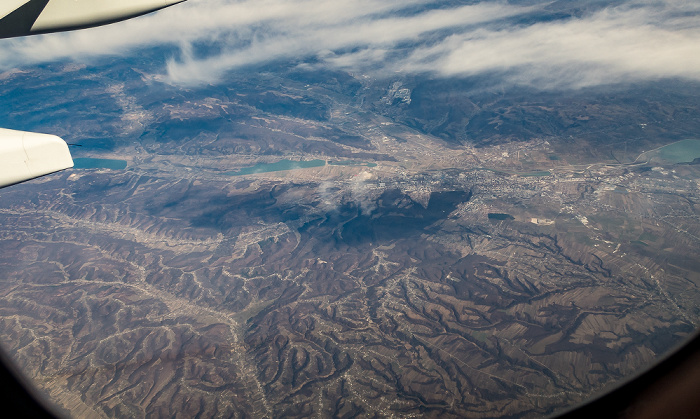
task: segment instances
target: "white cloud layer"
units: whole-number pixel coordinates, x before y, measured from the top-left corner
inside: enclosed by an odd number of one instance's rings
[[[441,3],[427,0],[192,0],[146,17],[101,28],[67,33],[0,41],[0,69],[68,59],[79,61],[106,55],[134,53],[137,49],[164,44],[181,46],[182,56],[167,62],[164,79],[174,83],[191,84],[215,82],[228,72],[273,61],[313,62],[318,65],[340,68],[359,73],[428,73],[447,77],[487,74],[497,74],[512,82],[544,88],[576,88],[595,85],[673,77],[700,81],[700,2],[679,0],[633,0],[612,2],[610,7],[570,18],[545,22],[531,18],[551,7],[551,0],[528,7],[512,5],[504,1],[487,1],[470,5],[438,7]],[[206,56],[196,54],[198,44],[216,45],[216,53]]]

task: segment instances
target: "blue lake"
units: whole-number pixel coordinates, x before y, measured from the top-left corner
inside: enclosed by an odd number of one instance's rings
[[[225,175],[233,176],[237,176],[262,173],[299,169],[303,169],[317,167],[322,167],[326,165],[326,161],[318,159],[307,161],[293,161],[285,159],[275,163],[259,163],[250,167],[243,168],[237,171],[226,172]]]
[[[91,158],[73,158],[74,165],[74,169],[100,169],[121,170],[126,169],[128,163],[124,160],[113,159]]]

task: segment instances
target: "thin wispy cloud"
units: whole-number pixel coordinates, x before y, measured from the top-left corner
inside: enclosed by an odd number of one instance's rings
[[[416,15],[404,16],[356,14],[348,17],[348,11],[340,11],[332,20],[325,14],[311,16],[307,15],[298,21],[287,19],[271,22],[259,22],[262,28],[248,32],[251,36],[242,42],[239,31],[234,32],[234,43],[245,44],[227,48],[220,54],[211,57],[195,59],[190,54],[183,54],[183,60],[171,60],[168,64],[168,76],[176,82],[211,81],[216,79],[225,71],[275,60],[286,59],[298,60],[307,57],[322,58],[327,55],[329,64],[336,60],[338,55],[346,55],[339,51],[359,48],[366,52],[389,51],[404,43],[419,43],[425,34],[442,30],[451,30],[462,27],[490,22],[521,13],[529,9],[505,6],[501,4],[479,4],[477,5],[427,11]],[[387,57],[380,53],[375,60],[382,61]]]
[[[186,84],[215,83],[231,71],[238,71],[275,61],[338,68],[357,73],[390,74],[427,74],[446,77],[493,74],[513,83],[545,88],[576,88],[595,85],[675,77],[700,81],[700,4],[680,0],[634,0],[610,2],[610,7],[578,13],[576,17],[545,21],[536,19],[553,5],[550,1],[521,6],[502,1],[486,1],[474,4],[442,6],[440,2],[424,0],[393,1],[365,0],[261,0],[257,1],[192,0],[158,13],[116,25],[64,34],[57,34],[0,42],[0,68],[18,67],[59,60],[89,60],[103,55],[130,54],[140,49],[166,44],[178,46],[182,52],[164,64],[160,79],[172,83]],[[199,45],[217,46],[209,56],[198,51]]]
[[[696,17],[672,18],[664,19],[650,10],[617,8],[604,10],[584,18],[536,24],[499,30],[481,30],[453,35],[436,45],[418,48],[407,58],[396,65],[406,72],[436,72],[445,76],[468,75],[490,72],[506,73],[508,78],[514,82],[549,87],[565,86],[576,87],[615,83],[624,81],[676,77],[700,80],[700,22]]]

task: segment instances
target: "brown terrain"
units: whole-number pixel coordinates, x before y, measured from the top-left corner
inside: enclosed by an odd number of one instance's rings
[[[612,160],[580,164],[576,152],[597,145],[582,140],[571,153],[550,138],[475,146],[452,143],[344,102],[334,102],[327,120],[312,114],[290,114],[272,109],[253,111],[233,96],[149,107],[139,129],[143,142],[117,145],[96,155],[128,160],[127,170],[71,170],[2,190],[0,204],[0,341],[25,372],[64,412],[76,417],[537,417],[568,407],[644,368],[696,329],[700,311],[699,164],[631,164]],[[234,177],[224,173],[261,162],[273,163],[284,158],[357,162]],[[235,114],[242,118],[215,133],[203,128],[198,135],[178,134],[178,127],[147,131],[142,127],[172,120],[204,125]],[[180,143],[158,143],[157,135],[186,138]],[[275,104],[275,92],[262,95]]]

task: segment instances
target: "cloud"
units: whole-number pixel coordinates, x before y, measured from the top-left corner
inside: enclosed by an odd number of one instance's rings
[[[217,80],[222,73],[230,70],[276,60],[287,59],[320,58],[330,64],[341,64],[346,53],[336,51],[360,49],[360,55],[373,54],[376,62],[384,60],[385,54],[404,43],[417,43],[428,33],[490,22],[525,12],[530,8],[514,7],[488,3],[445,9],[434,9],[406,16],[396,17],[385,12],[405,11],[407,7],[406,1],[388,8],[389,3],[382,2],[375,5],[370,2],[362,7],[336,7],[319,0],[312,2],[331,14],[324,13],[281,19],[270,22],[259,22],[262,28],[250,32],[249,42],[243,45],[225,49],[223,53],[210,57],[197,59],[185,53],[180,61],[172,60],[167,65],[169,79],[180,83]],[[382,4],[386,7],[366,7]],[[357,57],[357,53],[350,54]]]
[[[349,184],[350,198],[360,210],[360,214],[365,215],[370,215],[377,207],[377,203],[376,190],[372,188],[368,181],[372,180],[374,177],[369,171],[363,171],[353,177]]]
[[[700,80],[700,22],[695,18],[675,18],[661,19],[646,9],[607,9],[588,17],[498,30],[480,30],[450,36],[438,44],[417,49],[407,58],[397,64],[397,68],[407,72],[435,72],[445,76],[482,74],[487,72],[506,73],[509,79],[520,84],[530,84],[541,87],[578,87],[616,83],[628,80],[655,79],[673,77]]]
[[[609,6],[566,18],[550,10],[555,4],[548,0],[525,7],[502,1],[485,1],[474,4],[445,6],[443,2],[424,0],[254,0],[242,1],[218,0],[190,0],[185,3],[145,17],[101,28],[0,42],[0,69],[61,60],[89,61],[104,55],[131,54],[140,49],[161,45],[173,45],[180,48],[181,54],[165,63],[160,79],[177,84],[216,83],[228,72],[276,61],[340,68],[357,73],[373,73],[377,75],[426,73],[434,76],[449,77],[487,74],[499,76],[510,82],[544,88],[577,88],[595,85],[673,77],[700,81],[700,5],[682,0],[643,0],[611,1]],[[536,19],[550,12],[556,19]]]
[[[241,1],[219,0],[190,0],[185,3],[136,19],[92,29],[16,39],[0,40],[0,56],[3,68],[72,58],[78,60],[102,55],[129,54],[135,49],[162,44],[180,45],[186,43],[221,40],[228,47],[234,47],[270,36],[278,37],[287,31],[281,29],[290,27],[327,26],[343,20],[351,20],[380,13],[388,13],[406,6],[424,3],[419,0],[394,1],[358,0],[301,0],[297,1],[281,0],[255,0]]]

